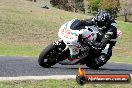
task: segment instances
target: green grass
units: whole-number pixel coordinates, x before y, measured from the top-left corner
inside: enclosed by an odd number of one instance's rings
[[[78,84],[77,83],[75,80],[71,80],[72,79],[68,80],[48,80],[34,81],[36,80],[28,81],[10,81],[0,82],[0,88],[132,88],[132,83],[126,84],[86,84],[82,86],[81,86]]]
[[[121,57],[113,57],[109,60],[112,62],[121,63],[125,63],[132,64],[132,60],[131,57],[126,57],[128,58],[124,57],[125,58]]]
[[[15,45],[9,45],[1,44],[0,47],[0,53],[1,55],[12,56],[33,56],[34,57],[39,56],[39,54],[41,50],[41,49],[36,46],[34,47],[29,46]],[[39,49],[40,49],[40,50],[39,51]]]
[[[51,10],[47,10],[40,8],[38,3],[34,3],[22,0],[14,0],[12,1],[8,0],[2,1],[4,0],[0,0],[2,3],[0,6],[0,48],[0,53],[1,55],[16,56],[38,56],[41,50],[53,41],[58,39],[57,34],[58,30],[63,23],[74,18],[80,18],[80,19],[85,17],[85,15],[79,14],[73,14],[73,13],[60,10],[53,8]]]
[[[131,60],[132,56],[132,45],[131,47],[132,43],[131,37],[132,33],[132,23],[128,23],[120,21],[116,22],[118,23],[118,29],[122,31],[122,36],[119,38],[118,39],[117,43],[114,49],[112,58],[111,57],[110,61],[115,62],[131,63],[132,63],[132,58]]]
[[[31,56],[38,57],[39,54],[43,48],[44,48],[53,41],[58,39],[57,34],[58,30],[62,24],[74,18],[84,19],[86,18],[90,18],[90,16],[82,14],[74,13],[61,10],[53,8],[51,8],[48,10],[41,8],[40,3],[41,2],[35,3],[24,0],[0,0],[1,4],[0,2],[0,55],[15,56]],[[132,42],[131,38],[132,32],[132,23],[127,23],[120,21],[118,21],[118,29],[120,29],[123,33],[123,34],[119,39],[114,49],[112,59],[109,61],[119,62],[132,63],[132,59],[131,61],[132,55]],[[48,3],[48,0],[45,2]]]

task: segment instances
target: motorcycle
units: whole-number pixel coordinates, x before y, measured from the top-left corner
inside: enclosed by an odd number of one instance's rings
[[[88,41],[96,41],[97,37],[98,39],[98,34],[99,32],[97,27],[95,26],[87,26],[79,28],[76,28],[76,27],[79,22],[77,19],[74,19],[70,21],[63,24],[59,30],[58,34],[59,38],[58,41],[53,42],[44,49],[42,51],[39,56],[38,62],[40,66],[47,68],[49,68],[58,63],[62,65],[74,65],[81,64],[85,65],[91,69],[97,69],[102,66],[109,60],[111,55],[112,55],[112,51],[110,51],[105,61],[102,62],[98,61],[98,59],[101,53],[103,54],[104,53],[108,50],[109,44],[107,44],[105,49],[100,53],[97,52],[92,49],[91,47],[87,46],[81,44],[80,39],[84,39]],[[75,28],[77,29],[74,29]]]

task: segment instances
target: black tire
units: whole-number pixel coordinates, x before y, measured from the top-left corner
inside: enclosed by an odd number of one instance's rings
[[[87,81],[86,77],[82,76],[77,76],[76,79],[77,83],[81,85],[84,85]]]
[[[109,60],[112,55],[112,50],[109,55],[106,57],[106,61],[98,63],[96,63],[95,59],[91,59],[93,60],[87,62],[86,65],[88,67],[91,69],[95,70],[98,69],[105,64],[106,64],[108,60]]]
[[[46,68],[49,68],[57,63],[57,51],[56,47],[52,44],[49,45],[40,53],[38,61],[39,65]],[[50,53],[53,52],[54,51],[54,53]],[[51,54],[52,54],[52,55],[51,56]],[[54,59],[53,60],[53,58],[54,58]]]

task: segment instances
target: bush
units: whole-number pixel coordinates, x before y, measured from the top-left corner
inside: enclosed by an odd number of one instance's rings
[[[88,0],[89,2],[90,9],[93,11],[96,11],[97,13],[99,6],[100,0]]]
[[[119,0],[101,0],[99,4],[99,9],[108,11],[108,12],[112,14],[113,18],[117,18],[117,14],[119,11],[120,5]]]
[[[50,0],[50,2],[52,5],[54,7],[68,11],[78,12],[82,12],[85,13],[85,10],[83,0]]]
[[[104,10],[110,13],[111,15],[112,13],[113,18],[117,18],[117,14],[119,11],[120,5],[119,0],[86,0],[89,1],[89,5],[90,7],[89,8],[95,13],[97,13],[99,9],[100,10]]]

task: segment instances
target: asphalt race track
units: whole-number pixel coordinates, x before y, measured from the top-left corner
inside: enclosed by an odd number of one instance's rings
[[[51,68],[43,68],[39,66],[37,60],[38,60],[37,58],[27,57],[10,57],[0,56],[0,77],[9,77],[26,76],[43,76],[60,75],[76,75],[79,65],[63,65],[57,64]],[[116,74],[120,73],[125,74],[132,74],[132,64],[113,63],[108,63],[102,67],[98,70],[91,70],[87,67],[86,66],[82,66],[86,71],[86,73],[93,74],[97,73],[98,74],[107,74],[111,73]]]

